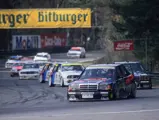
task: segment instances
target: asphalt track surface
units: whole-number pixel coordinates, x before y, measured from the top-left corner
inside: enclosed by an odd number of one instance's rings
[[[56,87],[49,88],[47,83],[40,84],[38,80],[20,80],[17,78],[10,78],[8,71],[1,71],[0,74],[0,120],[58,120],[75,120],[73,119],[80,120],[100,120],[104,119],[115,120],[159,120],[159,88],[154,88],[150,90],[137,90],[137,99],[129,99],[113,101],[101,101],[79,102],[71,102],[71,103],[66,100],[66,88]]]

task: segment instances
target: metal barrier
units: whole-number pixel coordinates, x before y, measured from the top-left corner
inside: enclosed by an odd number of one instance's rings
[[[151,78],[157,80],[155,79],[159,79],[159,73],[150,73]]]

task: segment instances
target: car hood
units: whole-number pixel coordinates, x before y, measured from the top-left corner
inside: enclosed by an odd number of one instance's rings
[[[82,52],[80,51],[68,51],[68,53],[73,53],[80,54]]]
[[[7,60],[6,63],[15,63],[19,60]]]
[[[63,71],[65,72],[61,72],[62,76],[66,76],[67,77],[69,75],[79,75],[83,72],[81,71]]]
[[[86,83],[92,84],[90,83],[95,84],[104,83],[108,84],[112,83],[112,79],[100,78],[96,79],[81,79],[73,82],[71,83],[80,84],[88,84]]]
[[[39,69],[29,68],[31,69],[22,69],[21,72],[25,72],[34,71],[36,72],[41,70]]]
[[[34,57],[34,60],[48,60],[48,58],[42,57]]]
[[[16,66],[11,69],[22,69],[24,67],[22,66]]]
[[[144,72],[136,71],[135,73],[134,71],[134,76],[138,76],[136,77],[141,76],[147,76],[148,74]]]

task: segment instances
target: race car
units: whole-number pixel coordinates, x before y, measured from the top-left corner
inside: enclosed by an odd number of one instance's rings
[[[23,68],[20,72],[19,70],[19,78],[20,80],[24,79],[28,79],[26,80],[31,79],[39,79],[40,73],[39,65],[37,63],[31,62],[27,62],[29,63],[25,63],[23,66]]]
[[[107,99],[111,100],[127,98],[135,98],[136,96],[136,86],[133,74],[130,73],[124,66],[125,65],[111,64],[98,64],[96,65],[91,65],[86,68],[82,73],[79,78],[74,80],[74,82],[70,83],[67,90],[67,98],[71,103],[71,101],[90,100],[90,99],[95,100],[107,100]]]
[[[20,61],[17,63],[13,64],[10,75],[12,77],[19,76],[19,71],[23,68],[24,62],[20,62]]]
[[[23,56],[18,55],[16,56],[10,56],[8,59],[5,64],[5,68],[12,68],[12,65],[15,64],[15,63],[20,61]]]
[[[117,64],[122,64],[131,72],[132,72],[133,75],[134,73],[135,80],[138,88],[147,88],[152,89],[152,82],[150,74],[149,74],[141,63],[137,61],[135,62],[127,61],[129,62],[114,62]]]
[[[53,67],[53,63],[46,63],[41,70],[39,80],[40,83],[44,83],[44,82],[48,81],[48,74],[50,73],[48,73],[51,67]]]
[[[68,84],[72,82],[74,79],[78,78],[84,69],[84,66],[82,64],[76,63],[59,63],[55,65],[54,66],[54,67],[50,73],[49,81],[49,85],[50,87],[56,85],[60,85],[61,87],[68,86]]]
[[[34,61],[38,64],[39,64],[41,70],[42,70],[44,66],[48,63],[50,62],[47,61]]]
[[[50,54],[45,52],[40,52],[42,53],[38,53],[35,55],[33,60],[36,61],[50,61],[51,59],[51,55]]]
[[[34,59],[31,57],[22,57],[21,61],[32,61]]]
[[[74,58],[72,57],[85,58],[86,57],[86,53],[85,48],[81,47],[72,47],[67,53],[67,57],[69,57]]]

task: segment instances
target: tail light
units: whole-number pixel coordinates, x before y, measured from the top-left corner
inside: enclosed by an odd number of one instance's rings
[[[130,84],[134,78],[134,74],[133,76],[132,74],[128,76],[126,80],[126,84]]]

